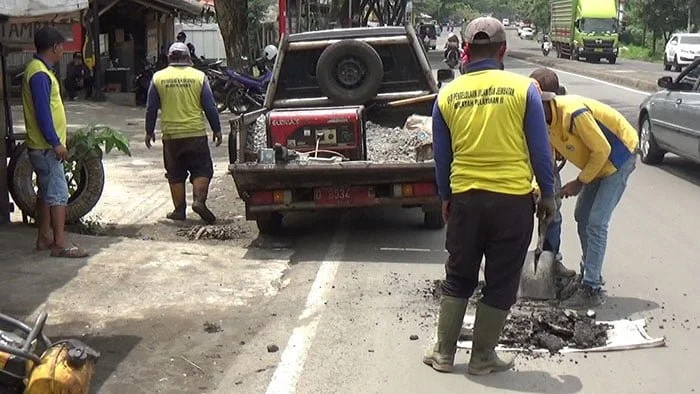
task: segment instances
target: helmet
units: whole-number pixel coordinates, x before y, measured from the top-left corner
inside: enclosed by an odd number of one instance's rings
[[[267,45],[263,50],[263,55],[266,60],[271,61],[275,58],[278,52],[276,46],[272,45]]]
[[[456,38],[456,34],[454,32],[450,32],[448,35],[448,40],[451,39]]]

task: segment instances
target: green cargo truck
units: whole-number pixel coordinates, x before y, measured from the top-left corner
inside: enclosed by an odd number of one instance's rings
[[[557,52],[558,57],[579,60],[583,58],[589,61],[597,62],[604,57],[612,64],[616,62],[619,44],[618,35],[618,17],[617,0],[551,0],[551,29],[550,38],[554,48]]]

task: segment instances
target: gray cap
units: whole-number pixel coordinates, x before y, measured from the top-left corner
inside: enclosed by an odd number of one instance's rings
[[[506,32],[502,23],[498,20],[492,17],[480,17],[471,21],[467,26],[464,36],[467,43],[472,44],[479,44],[502,43],[506,43]],[[475,36],[480,33],[486,37],[475,39]]]

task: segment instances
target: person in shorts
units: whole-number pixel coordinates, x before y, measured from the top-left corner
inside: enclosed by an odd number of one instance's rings
[[[38,234],[36,245],[37,250],[51,250],[52,257],[80,258],[88,256],[88,252],[84,249],[68,243],[65,236],[65,222],[69,193],[63,165],[63,161],[68,159],[68,151],[66,147],[67,131],[66,115],[61,96],[60,84],[52,69],[53,65],[62,59],[64,51],[63,44],[66,40],[55,28],[45,27],[35,31],[34,40],[37,54],[28,63],[25,69],[22,84],[22,100],[27,140],[28,155],[33,169],[37,176],[38,192],[37,198]]]
[[[214,98],[206,76],[203,72],[191,67],[189,48],[183,42],[175,42],[169,49],[169,67],[155,73],[148,92],[146,119],[146,129],[145,144],[149,150],[155,140],[155,128],[158,110],[161,109],[161,128],[163,144],[163,158],[174,206],[174,210],[166,216],[170,219],[180,221],[186,219],[186,192],[185,183],[188,177],[193,186],[193,200],[192,209],[207,223],[212,223],[217,219],[206,205],[210,181],[213,176],[213,165],[208,144],[204,119],[205,114],[214,134],[213,138],[217,148],[222,142],[221,126]]]

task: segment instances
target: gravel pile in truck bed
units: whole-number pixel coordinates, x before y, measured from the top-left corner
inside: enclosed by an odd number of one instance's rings
[[[368,154],[368,160],[379,162],[416,162],[416,153],[415,149],[419,142],[417,134],[402,128],[389,128],[378,125],[371,122],[366,122],[366,134]]]

